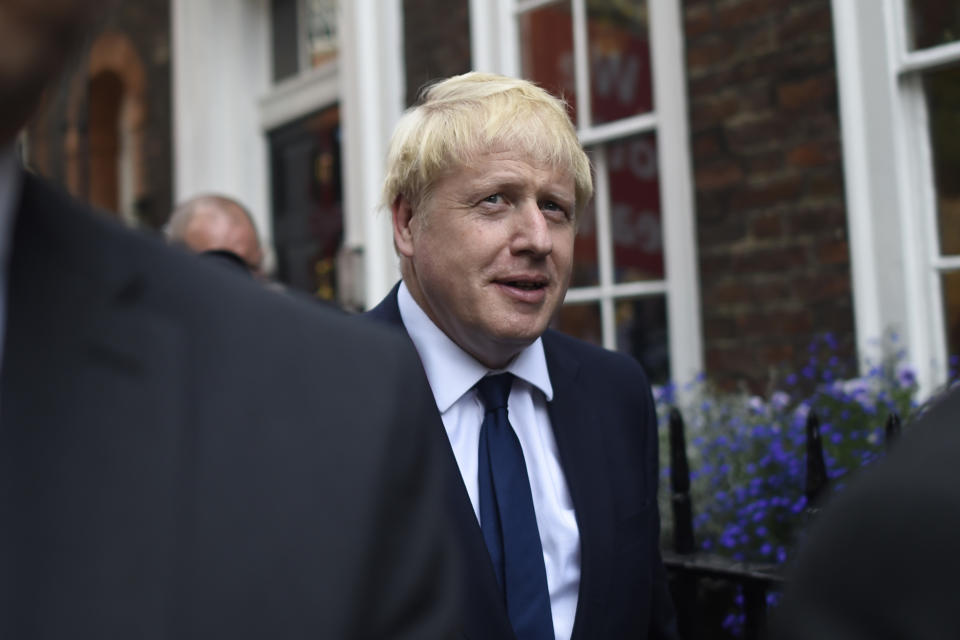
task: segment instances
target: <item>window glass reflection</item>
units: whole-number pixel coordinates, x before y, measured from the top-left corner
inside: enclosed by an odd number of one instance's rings
[[[945,273],[942,277],[944,320],[948,353],[954,356],[960,355],[960,272],[956,271]],[[956,365],[951,364],[951,369],[957,369]]]
[[[600,124],[651,111],[653,106],[650,48],[648,34],[647,1],[625,2],[614,0],[587,0],[592,124]]]
[[[607,144],[605,150],[610,199],[610,219],[616,282],[660,280],[664,278],[664,258],[656,141],[655,134],[643,134]]]
[[[573,23],[569,0],[551,4],[523,13],[519,19],[519,43],[522,77],[533,81],[567,102],[571,118],[577,123],[575,106],[576,102],[573,44]]]
[[[599,346],[602,346],[602,329],[600,308],[597,302],[588,303],[566,304],[561,307],[553,321],[552,326],[559,331]]]
[[[960,40],[960,3],[956,0],[909,0],[909,6],[911,49],[923,49]]]
[[[940,247],[942,255],[960,255],[960,138],[957,134],[960,129],[960,66],[930,72],[925,78],[925,88],[927,94],[931,145],[937,196]]]
[[[634,356],[643,366],[652,384],[667,384],[670,380],[670,364],[666,304],[665,296],[658,295],[639,298],[617,300],[615,308],[617,344],[617,350]]]

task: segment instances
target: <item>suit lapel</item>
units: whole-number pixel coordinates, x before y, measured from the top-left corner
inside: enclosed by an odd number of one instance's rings
[[[573,357],[559,349],[548,331],[543,338],[547,364],[555,397],[547,406],[556,439],[561,463],[574,506],[579,530],[581,554],[581,572],[577,611],[572,636],[574,640],[598,637],[598,628],[603,619],[612,571],[612,550],[614,543],[614,512],[610,492],[606,487],[607,478],[603,474],[606,464],[599,434],[592,424],[589,394],[586,390],[587,380],[578,380],[579,364]]]
[[[14,603],[22,593],[29,609],[32,587],[50,596],[45,605],[53,613],[38,623],[54,629],[70,624],[72,616],[101,617],[120,635],[162,636],[171,542],[174,538],[177,455],[182,417],[180,342],[175,328],[140,305],[149,285],[121,243],[112,243],[114,234],[67,200],[28,176],[17,221],[8,286],[8,307],[0,404],[0,520],[10,524],[0,536],[0,570],[3,600]]]
[[[470,500],[453,451],[448,439],[444,436],[448,512],[458,539],[461,552],[461,572],[463,588],[462,630],[465,637],[481,640],[492,638],[507,640],[515,637],[507,617],[504,603],[474,509]],[[398,306],[399,283],[380,304],[364,315],[369,318],[396,326],[406,332]]]

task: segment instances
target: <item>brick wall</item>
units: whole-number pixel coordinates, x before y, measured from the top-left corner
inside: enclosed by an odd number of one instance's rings
[[[406,103],[410,105],[415,102],[422,87],[431,81],[467,72],[471,67],[469,9],[469,0],[404,0],[403,5],[405,66],[406,70]]]
[[[140,0],[136,2],[117,3],[117,8],[105,21],[100,33],[115,32],[122,34],[132,43],[144,71],[145,89],[142,102],[145,106],[141,161],[145,185],[136,205],[138,220],[149,227],[157,228],[165,221],[171,209],[172,189],[170,28],[169,0]],[[72,170],[77,174],[79,183],[72,190],[77,197],[87,198],[85,180],[89,173],[85,154],[86,144],[86,84],[88,80],[89,46],[82,54],[75,56],[60,81],[49,89],[44,103],[29,126],[29,154],[32,168],[64,186],[70,186]],[[80,150],[75,155],[80,166],[70,168],[70,148]],[[92,34],[88,42],[92,43],[99,34]],[[72,101],[82,106],[71,109]]]
[[[815,333],[830,332],[839,338],[841,355],[850,358],[853,351],[853,323],[849,255],[847,239],[830,0],[685,0],[684,9],[692,156],[694,174],[706,368],[711,375],[729,384],[746,379],[756,388],[765,383],[771,367],[783,362],[800,363],[806,359],[806,347]]]

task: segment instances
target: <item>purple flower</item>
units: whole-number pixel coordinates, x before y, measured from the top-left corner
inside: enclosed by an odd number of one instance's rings
[[[790,395],[782,391],[775,391],[771,396],[770,401],[770,405],[775,409],[779,411],[783,410],[790,402]]]
[[[806,496],[801,496],[795,501],[791,507],[791,512],[795,514],[801,513],[805,507],[807,503]]]

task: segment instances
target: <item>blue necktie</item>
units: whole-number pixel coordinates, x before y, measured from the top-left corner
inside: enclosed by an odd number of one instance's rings
[[[521,445],[507,417],[507,402],[514,375],[506,373],[483,378],[475,385],[485,408],[479,442],[479,500],[481,529],[500,585],[504,593],[508,616],[519,640],[555,640],[552,617],[542,549],[528,476]]]

